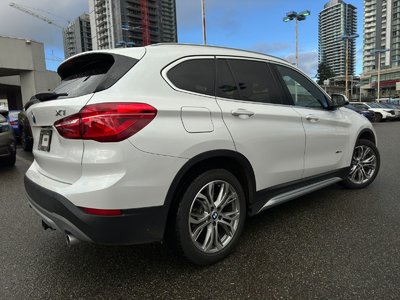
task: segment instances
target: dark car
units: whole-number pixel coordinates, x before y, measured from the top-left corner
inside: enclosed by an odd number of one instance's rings
[[[12,110],[10,111],[9,111],[7,120],[8,120],[11,126],[12,126],[13,132],[17,140],[21,139],[20,138],[20,131],[18,123],[18,115],[20,112],[20,110]]]
[[[28,119],[26,115],[26,110],[32,105],[40,101],[35,98],[36,97],[32,97],[24,106],[23,110],[18,114],[18,119],[20,135],[20,139],[22,147],[24,151],[32,151],[33,144],[33,140],[31,128]]]
[[[354,106],[351,104],[347,104],[345,107],[354,111],[358,113],[363,115],[365,117],[371,122],[375,122],[375,116],[374,112],[372,112],[366,109],[362,109]]]
[[[11,126],[5,117],[0,113],[0,164],[2,165],[11,166],[15,164],[16,158],[16,144],[14,135]]]

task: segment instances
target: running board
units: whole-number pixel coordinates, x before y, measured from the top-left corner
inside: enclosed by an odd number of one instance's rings
[[[280,204],[289,201],[293,199],[304,195],[323,188],[343,180],[343,179],[339,177],[336,177],[328,179],[315,183],[284,193],[276,196],[267,201],[256,214],[257,214],[264,210]]]

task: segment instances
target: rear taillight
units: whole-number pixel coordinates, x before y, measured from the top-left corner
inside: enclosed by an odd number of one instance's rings
[[[70,139],[75,139],[94,140],[100,142],[116,142],[121,141],[133,135],[142,129],[154,119],[157,113],[156,109],[148,104],[140,103],[101,103],[86,106],[82,108],[80,112],[57,121],[54,125],[61,136]]]
[[[10,121],[10,125],[14,126],[18,125],[18,121],[16,120],[12,121]]]

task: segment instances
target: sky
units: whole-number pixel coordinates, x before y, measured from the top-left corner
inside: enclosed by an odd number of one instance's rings
[[[261,52],[283,58],[292,62],[295,60],[295,22],[286,23],[282,21],[287,12],[310,10],[312,14],[304,21],[299,22],[299,67],[312,77],[316,76],[318,61],[318,15],[327,1],[313,0],[302,1],[294,0],[205,0],[207,28],[207,44],[211,45],[231,47]],[[0,0],[0,35],[25,38],[45,43],[46,66],[50,70],[55,70],[64,58],[63,49],[62,34],[60,29],[45,22],[17,10],[9,6],[9,0]],[[61,25],[66,25],[68,20],[72,20],[84,12],[88,12],[88,0],[15,0],[16,3],[40,10],[36,12],[51,18]],[[176,0],[178,31],[178,42],[202,44],[201,0]],[[357,40],[357,61],[356,74],[360,74],[362,70],[362,38],[363,0],[349,0],[344,2],[354,5],[358,10],[358,32],[360,36]]]

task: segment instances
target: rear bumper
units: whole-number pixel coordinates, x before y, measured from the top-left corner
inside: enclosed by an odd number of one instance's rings
[[[122,216],[97,216],[88,214],[83,211],[61,195],[45,188],[37,184],[25,176],[25,188],[28,195],[30,205],[46,224],[65,233],[69,233],[81,240],[99,244],[112,245],[116,245],[139,244],[153,242],[162,240],[168,213],[167,206],[162,206],[134,209],[124,209]]]

